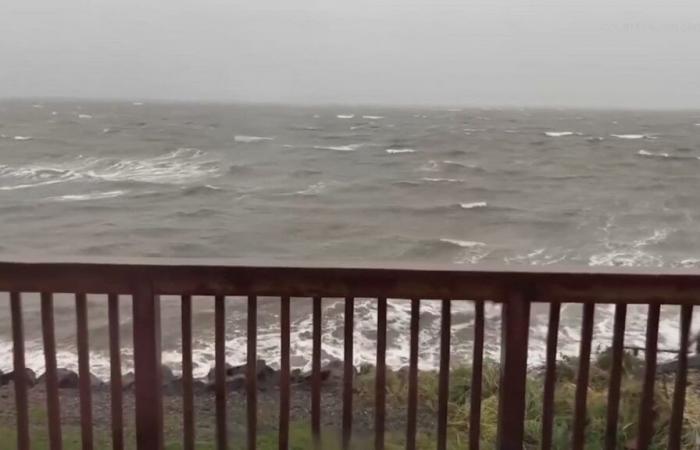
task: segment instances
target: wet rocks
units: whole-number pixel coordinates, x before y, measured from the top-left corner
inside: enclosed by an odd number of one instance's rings
[[[36,373],[32,370],[26,367],[24,375],[24,379],[28,387],[33,387],[37,382]],[[0,386],[10,383],[15,381],[15,371],[0,375]]]
[[[256,364],[256,377],[258,389],[264,390],[278,385],[279,381],[279,372],[268,365],[265,360],[258,360]],[[242,389],[246,386],[247,374],[247,365],[232,366],[227,363],[225,373],[225,385],[227,390],[237,390]],[[212,368],[205,379],[208,387],[211,390],[215,389],[216,377],[214,368]]]
[[[74,371],[64,368],[58,368],[56,371],[56,378],[58,389],[79,389],[79,374]],[[95,389],[103,387],[105,384],[102,380],[90,372],[90,384],[91,388]],[[44,373],[36,380],[36,384],[46,384],[46,373]]]
[[[256,384],[259,391],[273,390],[278,388],[281,376],[280,371],[267,364],[265,360],[257,360],[255,372]],[[322,366],[320,373],[323,385],[328,387],[341,386],[344,375],[344,364],[342,360],[333,360]],[[245,389],[247,382],[247,365],[234,366],[227,363],[225,370],[225,385],[227,390],[236,391]],[[162,390],[166,394],[178,394],[182,392],[182,378],[173,371],[169,366],[163,365],[161,371]],[[80,377],[77,372],[66,368],[57,368],[56,373],[58,389],[80,389]],[[215,371],[213,367],[204,378],[193,380],[193,390],[196,394],[215,390]],[[290,372],[290,383],[302,387],[311,385],[312,372],[295,369]],[[45,372],[38,379],[32,369],[26,369],[25,378],[28,387],[32,387],[38,384],[42,386],[46,384],[46,376]],[[122,389],[126,391],[133,391],[135,382],[134,372],[128,372],[122,375]],[[90,384],[92,389],[105,389],[109,387],[109,380],[103,380],[90,373]],[[14,381],[14,372],[4,373],[0,372],[0,387]],[[370,365],[359,368],[353,368],[356,375],[373,370]]]

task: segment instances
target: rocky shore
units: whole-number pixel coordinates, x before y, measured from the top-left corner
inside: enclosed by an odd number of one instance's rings
[[[279,371],[259,360],[256,372],[258,392],[258,434],[261,450],[276,449],[279,414]],[[624,357],[618,441],[618,448],[627,448],[636,438],[644,362],[630,353]],[[321,408],[323,434],[329,443],[323,446],[324,450],[337,450],[342,422],[343,361],[333,361],[322,368]],[[587,439],[590,443],[604,445],[610,353],[602,352],[591,359],[588,395]],[[353,388],[353,447],[371,447],[374,427],[375,374],[373,366],[356,367]],[[453,367],[450,373],[448,417],[448,448],[463,448],[470,416],[471,373],[469,368]],[[555,401],[556,448],[568,448],[572,426],[578,359],[565,357],[558,365]],[[401,448],[405,437],[408,382],[407,369],[386,371],[386,448]],[[309,420],[311,400],[310,373],[298,370],[291,372],[290,413],[292,450],[311,449]],[[226,366],[226,377],[228,434],[234,450],[244,447],[246,431],[246,366]],[[214,449],[216,416],[213,372],[194,382],[194,409],[198,450]],[[419,375],[418,398],[418,449],[435,448],[438,376],[434,371],[420,371]],[[80,402],[77,373],[62,369],[58,372],[59,390],[64,438],[76,444],[63,447],[69,450],[80,448]],[[169,449],[179,449],[182,433],[182,381],[169,367],[162,367],[165,440]],[[499,367],[495,361],[485,361],[482,385],[481,430],[482,448],[493,448],[496,439]],[[655,434],[651,449],[665,449],[673,394],[673,363],[661,364],[655,387]],[[110,448],[111,419],[110,385],[93,375],[91,395],[96,448]],[[527,378],[526,449],[538,448],[541,428],[543,378],[541,369],[532,369]],[[38,442],[46,441],[46,393],[44,378],[28,370],[24,375],[30,388],[28,392],[32,438]],[[0,442],[14,439],[15,415],[14,374],[0,374]],[[684,423],[683,445],[694,443],[694,431],[700,422],[700,375],[694,370],[688,374]],[[122,382],[123,412],[127,448],[135,448],[133,374],[126,373]],[[35,449],[49,448],[38,444]]]
[[[279,371],[260,360],[257,364],[258,412],[258,434],[276,436],[279,413]],[[324,365],[321,372],[322,384],[321,398],[322,410],[322,425],[326,435],[336,435],[342,424],[342,396],[343,362],[337,360]],[[246,423],[246,366],[226,366],[227,420],[231,442],[244,442]],[[374,426],[374,366],[363,366],[355,369],[353,431],[360,436],[370,436]],[[214,373],[213,368],[206,377],[193,380],[196,432],[198,441],[214,442],[215,414]],[[182,379],[166,366],[162,366],[162,381],[166,441],[178,442],[182,433]],[[63,428],[79,437],[80,403],[77,372],[59,368],[57,375]],[[311,401],[310,373],[294,369],[290,375],[290,420],[293,426],[308,427]],[[91,391],[93,418],[96,439],[108,442],[111,424],[111,391],[109,383],[91,375]],[[46,392],[44,375],[38,376],[28,368],[24,376],[29,388],[30,420],[34,435],[46,434]],[[7,431],[15,426],[14,373],[0,374],[0,438],[4,427]],[[125,373],[122,382],[123,407],[127,442],[134,440],[134,373]],[[389,402],[386,416],[387,430],[401,435],[405,432],[406,406],[393,408]],[[419,426],[431,432],[435,429],[434,410],[430,402],[422,402],[419,412]],[[407,372],[389,370],[386,377],[390,382],[407,386]]]

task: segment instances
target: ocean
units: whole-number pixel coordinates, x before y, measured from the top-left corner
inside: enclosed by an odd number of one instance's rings
[[[226,258],[238,263],[250,258],[278,263],[417,263],[561,266],[624,266],[700,268],[700,112],[405,108],[346,106],[305,107],[254,105],[33,100],[0,102],[0,253],[6,261],[16,255]],[[213,300],[199,297],[194,306],[195,366],[197,375],[205,375],[213,362]],[[389,301],[388,363],[395,368],[407,364],[409,304],[397,299]],[[108,376],[107,321],[104,297],[90,296],[91,369],[100,376]],[[55,308],[59,366],[75,369],[75,310],[70,296],[58,295]],[[355,363],[374,362],[376,311],[371,298],[356,301]],[[310,300],[297,298],[293,305],[292,366],[306,368],[311,351]],[[259,309],[259,355],[274,364],[279,355],[278,299],[263,299]],[[425,369],[438,365],[439,303],[425,300],[422,312],[420,363]],[[228,302],[227,353],[232,365],[245,360],[245,302],[232,297]],[[343,306],[339,300],[324,300],[324,359],[342,358]],[[453,306],[453,364],[470,363],[472,307],[466,302]],[[179,302],[163,299],[163,362],[179,367]],[[28,365],[41,372],[43,364],[37,295],[27,294],[25,307]],[[581,311],[579,305],[564,305],[559,350],[563,354],[577,353]],[[537,365],[544,358],[547,306],[533,308],[530,348],[530,362]],[[7,294],[0,294],[0,370],[11,370],[11,333]],[[612,333],[612,306],[597,305],[593,350],[609,346]],[[678,308],[663,307],[659,347],[678,346]],[[644,346],[646,307],[630,307],[626,344]],[[486,353],[497,358],[499,346],[500,308],[495,304],[487,306]],[[124,370],[132,366],[128,299],[123,300]]]

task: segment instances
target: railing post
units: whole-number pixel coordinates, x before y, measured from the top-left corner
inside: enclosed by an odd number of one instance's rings
[[[523,446],[526,385],[528,340],[531,296],[522,286],[515,289],[511,289],[502,305],[502,329],[501,352],[499,410],[498,418],[497,449],[502,450],[522,450]]]
[[[163,450],[163,433],[162,388],[160,312],[160,299],[154,295],[150,279],[145,276],[138,279],[133,291],[133,319],[135,382],[136,432],[137,450]]]

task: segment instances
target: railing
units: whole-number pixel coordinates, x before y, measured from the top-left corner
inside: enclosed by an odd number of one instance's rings
[[[473,301],[475,306],[468,448],[479,449],[481,398],[484,340],[484,301],[502,304],[502,328],[497,448],[507,450],[523,448],[530,306],[537,302],[550,304],[544,383],[541,447],[548,450],[552,445],[553,407],[560,306],[563,302],[584,304],[571,449],[583,449],[586,439],[586,404],[595,303],[616,304],[609,389],[605,449],[615,449],[627,304],[649,304],[644,377],[636,448],[647,449],[654,431],[654,389],[660,305],[680,305],[681,341],[667,448],[680,449],[686,382],[688,342],[693,305],[700,299],[700,275],[690,273],[610,272],[602,270],[562,271],[485,270],[445,268],[374,268],[229,266],[212,262],[121,262],[53,263],[25,261],[0,263],[0,291],[10,294],[15,373],[24,373],[23,293],[41,293],[41,317],[45,359],[49,441],[52,449],[60,449],[62,436],[58,393],[52,293],[75,294],[79,372],[80,411],[83,449],[93,449],[92,415],[86,294],[106,294],[108,298],[111,380],[112,448],[124,449],[119,324],[119,295],[131,295],[133,303],[136,438],[138,450],[163,449],[163,410],[161,388],[160,295],[180,295],[182,316],[183,449],[195,449],[192,362],[192,304],[194,295],[215,297],[215,355],[216,448],[227,449],[225,366],[225,296],[247,296],[247,449],[255,450],[257,423],[256,350],[258,297],[279,296],[281,304],[280,326],[279,450],[289,449],[290,397],[290,305],[296,297],[313,298],[312,323],[311,429],[318,447],[321,428],[321,320],[323,298],[345,298],[344,361],[342,447],[350,446],[353,416],[353,301],[358,298],[375,298],[378,311],[375,394],[375,449],[384,449],[387,324],[387,299],[404,299],[411,302],[410,342],[406,428],[406,449],[416,449],[419,327],[421,299],[436,299],[442,302],[437,420],[437,450],[447,448],[451,305],[457,301]],[[23,377],[15,377],[17,449],[30,449],[27,386]]]

